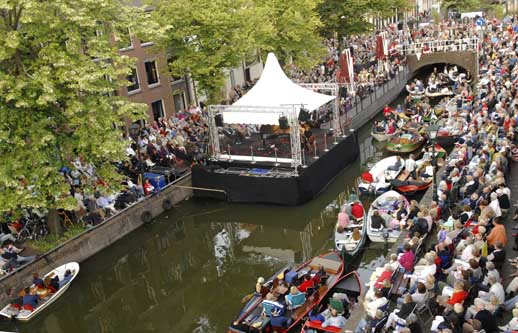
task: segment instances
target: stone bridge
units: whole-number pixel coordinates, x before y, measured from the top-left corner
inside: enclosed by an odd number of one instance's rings
[[[407,60],[411,75],[414,75],[422,68],[436,64],[441,64],[445,63],[451,65],[456,65],[470,71],[476,81],[478,78],[478,59],[479,41],[478,37],[471,37],[454,40],[440,40],[414,43],[409,45],[402,45],[398,46],[399,52],[407,56]]]
[[[418,60],[416,55],[407,55],[407,62],[411,73],[411,77],[415,75],[420,69],[430,65],[445,63],[461,67],[470,72],[471,72],[475,81],[478,79],[478,75],[477,52],[471,51],[452,52],[435,52],[421,55],[420,59]]]

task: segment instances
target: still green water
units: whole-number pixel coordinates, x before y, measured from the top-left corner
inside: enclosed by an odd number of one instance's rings
[[[187,201],[157,219],[152,225],[141,228],[82,264],[80,274],[63,297],[28,324],[6,324],[3,329],[37,333],[92,332],[129,332],[194,332],[198,333],[225,332],[228,325],[240,309],[242,297],[252,291],[258,276],[269,277],[275,271],[288,264],[299,263],[333,248],[333,230],[339,203],[368,163],[383,157],[382,145],[370,138],[370,123],[356,132],[360,142],[361,156],[355,163],[346,168],[318,198],[300,207],[232,204],[212,201]],[[372,268],[381,264],[379,258],[387,252],[383,246],[368,244],[362,260],[362,268]]]

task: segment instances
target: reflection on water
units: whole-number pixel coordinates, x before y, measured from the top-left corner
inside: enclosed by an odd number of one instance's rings
[[[201,202],[190,200],[157,220],[153,225],[142,228],[89,260],[82,265],[80,274],[63,298],[29,324],[17,327],[22,332],[103,332],[226,332],[226,327],[241,307],[240,299],[252,291],[258,276],[266,277],[284,266],[302,262],[333,247],[332,235],[340,200],[344,198],[344,190],[352,188],[364,165],[382,157],[381,147],[370,138],[370,125],[356,132],[361,143],[361,158],[347,169],[315,200],[301,207],[289,207],[227,204],[222,202]],[[378,258],[386,253],[384,246],[369,244],[364,256],[361,273],[381,265]],[[11,323],[2,328],[13,329]]]

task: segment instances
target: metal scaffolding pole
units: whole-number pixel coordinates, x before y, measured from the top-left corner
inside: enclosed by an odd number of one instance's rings
[[[248,112],[253,113],[259,113],[274,114],[278,116],[286,116],[290,130],[291,160],[291,166],[295,168],[295,169],[302,164],[302,153],[299,128],[298,113],[298,109],[300,105],[288,105],[276,107],[256,106],[241,106],[219,105],[209,105],[209,138],[211,149],[211,156],[213,159],[217,159],[221,158],[221,154],[218,129],[216,125],[215,117],[218,113],[223,115],[223,122],[225,113],[244,113]],[[230,153],[228,158],[222,158],[227,161],[230,157]]]
[[[305,88],[313,90],[330,91],[335,97],[333,108],[333,115],[331,125],[334,130],[335,135],[341,135],[345,133],[341,127],[340,116],[340,106],[339,87],[338,83],[299,83],[299,85]]]

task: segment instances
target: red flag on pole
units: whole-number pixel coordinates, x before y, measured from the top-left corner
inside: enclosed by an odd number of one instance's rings
[[[379,36],[376,36],[376,56],[378,60],[383,60],[385,56],[383,39],[381,35],[377,35]]]
[[[339,63],[340,65],[340,69],[337,73],[337,80],[340,84],[341,83],[349,82],[349,66],[348,66],[346,54],[342,53],[340,57]]]
[[[352,83],[353,80],[354,82],[354,74],[353,59],[351,55],[350,50],[346,49],[341,55],[339,61],[340,69],[337,73],[337,81],[340,83]]]

